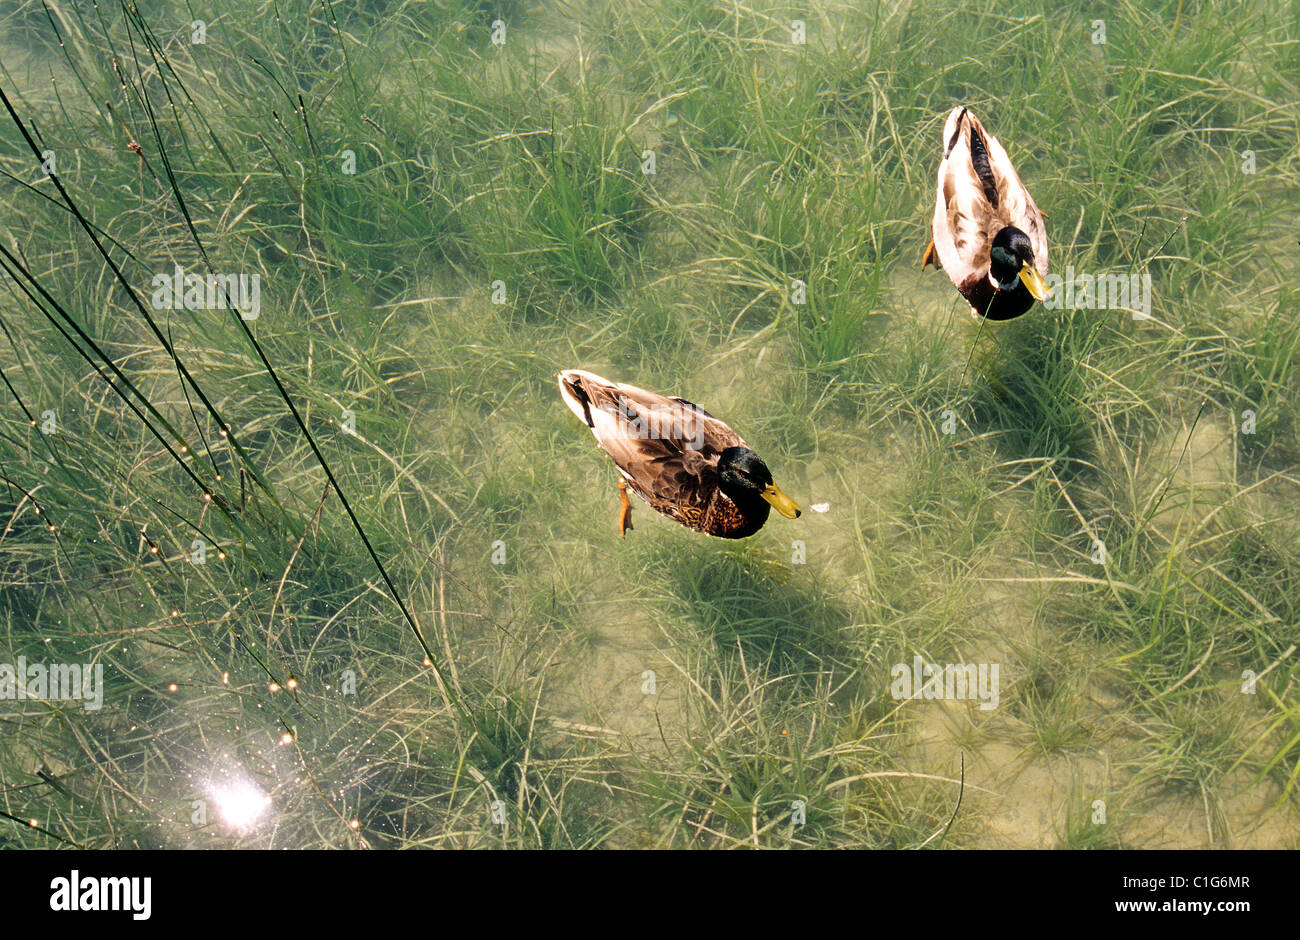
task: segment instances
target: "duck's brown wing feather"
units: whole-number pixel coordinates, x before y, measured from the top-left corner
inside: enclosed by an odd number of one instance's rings
[[[945,271],[960,290],[963,281],[975,274],[982,276],[988,271],[990,243],[998,228],[997,213],[989,194],[997,196],[996,177],[990,178],[990,159],[980,160],[986,175],[982,177],[972,154],[972,130],[979,127],[974,115],[963,109],[950,136],[947,156],[941,166],[939,182],[940,202],[936,209],[933,231],[936,252]],[[987,151],[987,145],[978,145],[982,154]]]

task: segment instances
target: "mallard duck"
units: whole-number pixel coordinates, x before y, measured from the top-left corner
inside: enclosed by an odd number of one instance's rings
[[[620,511],[618,525],[621,538],[631,526],[631,504],[626,495],[629,488],[654,509],[691,529],[722,538],[739,539],[755,534],[765,523],[772,507],[791,520],[800,516],[802,510],[776,486],[767,465],[729,426],[683,398],[665,396],[579,370],[567,370],[558,374],[560,393],[567,406],[591,430],[598,444],[611,456],[621,476],[619,483]]]
[[[1048,249],[1043,217],[997,138],[987,133],[976,116],[963,106],[951,110],[943,131],[944,157],[940,163],[931,241],[922,260],[922,268],[936,260],[971,306],[972,317],[986,316],[990,320],[1008,320],[1024,314],[1036,300],[1045,301],[1050,295],[1042,279],[1048,274]]]

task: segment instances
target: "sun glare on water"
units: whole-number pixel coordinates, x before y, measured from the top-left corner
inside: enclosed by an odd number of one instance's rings
[[[266,812],[272,799],[248,780],[236,780],[230,782],[212,785],[209,789],[209,794],[216,804],[223,821],[232,828],[238,830],[246,830],[252,828]]]

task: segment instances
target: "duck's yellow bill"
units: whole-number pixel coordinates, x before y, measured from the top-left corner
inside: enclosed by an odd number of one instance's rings
[[[802,514],[799,506],[773,483],[767,486],[761,494],[762,498],[771,504],[781,515],[791,519],[797,518]]]
[[[1050,299],[1051,293],[1035,269],[1027,263],[1020,268],[1019,277],[1034,298],[1041,302]]]

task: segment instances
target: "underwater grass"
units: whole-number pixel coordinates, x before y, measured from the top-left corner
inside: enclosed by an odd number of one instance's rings
[[[982,2],[754,4],[661,0],[624,4],[243,2],[211,18],[197,43],[189,6],[44,2],[0,12],[6,116],[0,131],[0,661],[102,664],[105,706],[0,700],[0,843],[17,847],[842,847],[1294,845],[1300,734],[1297,712],[1297,379],[1293,237],[1299,24],[1282,4],[1105,3],[1091,14]],[[615,471],[555,396],[554,372],[576,366],[696,401],[740,430],[806,512],[736,546],[704,540],[638,506],[627,540],[615,534]],[[1150,274],[1151,320],[1112,310],[1037,310],[1015,323],[975,325],[941,273],[921,272],[943,116],[959,100],[985,117],[1049,217],[1053,270]],[[891,669],[914,659],[1001,665],[1000,706],[892,698]],[[255,320],[231,306],[154,307],[154,277],[184,272],[258,275],[261,305]],[[270,797],[257,824],[237,825],[222,800],[236,786]]]

